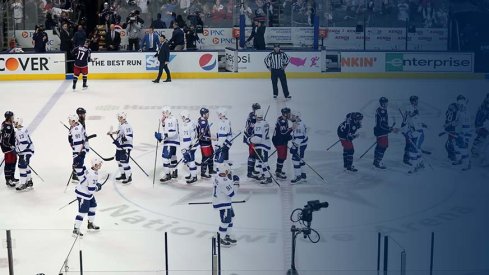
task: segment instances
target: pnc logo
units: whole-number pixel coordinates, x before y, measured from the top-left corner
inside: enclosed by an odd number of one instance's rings
[[[203,31],[203,35],[206,36],[210,35],[209,34],[209,30],[208,29],[204,29]]]
[[[23,31],[21,34],[22,37],[24,38],[28,38],[29,37],[29,33],[27,31]]]
[[[220,39],[216,37],[215,36],[212,40],[213,44],[219,44],[220,43]]]
[[[214,69],[216,67],[217,63],[217,61],[212,54],[204,54],[200,57],[199,61],[199,65],[202,69],[206,71],[210,71]]]

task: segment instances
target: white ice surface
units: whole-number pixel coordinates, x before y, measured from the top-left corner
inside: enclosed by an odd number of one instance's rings
[[[98,209],[96,222],[102,229],[98,233],[86,232],[84,238],[77,242],[69,259],[70,271],[78,275],[78,251],[82,248],[85,274],[165,274],[164,231],[168,232],[170,274],[211,274],[211,236],[219,227],[218,213],[209,206],[188,206],[187,202],[208,201],[211,194],[210,181],[200,181],[191,187],[184,184],[185,169],[180,166],[180,180],[162,185],[158,181],[162,166],[161,152],[158,152],[157,179],[153,187],[152,180],[156,144],[153,133],[157,128],[162,106],[169,104],[177,115],[183,109],[188,109],[196,120],[200,106],[208,106],[211,110],[211,122],[217,119],[215,112],[218,106],[227,106],[235,133],[242,129],[252,103],[259,102],[265,110],[270,105],[267,119],[272,127],[282,107],[287,106],[302,113],[305,122],[310,128],[310,141],[305,160],[327,180],[323,182],[308,169],[308,183],[291,187],[287,181],[281,182],[282,187],[262,186],[246,179],[247,148],[238,137],[231,150],[231,158],[235,164],[235,172],[243,179],[238,199],[252,195],[247,203],[234,205],[236,214],[235,227],[239,243],[236,247],[222,249],[223,274],[284,274],[290,264],[290,212],[310,200],[329,201],[330,207],[314,213],[313,227],[321,233],[321,242],[313,244],[298,237],[297,266],[301,274],[371,274],[377,268],[377,231],[388,232],[391,237],[389,269],[398,270],[401,250],[406,250],[409,274],[425,274],[429,266],[430,235],[433,230],[436,234],[434,265],[439,274],[472,274],[469,269],[488,274],[489,240],[487,222],[489,215],[489,169],[474,162],[473,169],[465,173],[449,164],[443,147],[446,137],[438,137],[447,107],[460,92],[466,95],[473,115],[488,90],[487,81],[435,80],[402,80],[320,79],[314,80],[289,80],[293,101],[271,100],[270,80],[176,80],[170,83],[154,84],[147,80],[89,81],[89,90],[72,92],[70,81],[0,82],[0,112],[10,110],[22,117],[31,130],[36,149],[31,165],[44,179],[44,183],[34,175],[35,189],[28,192],[17,192],[0,184],[0,232],[3,243],[6,229],[11,229],[14,243],[15,274],[26,275],[41,273],[57,274],[74,240],[71,235],[77,204],[58,210],[74,198],[74,183],[64,192],[71,169],[71,154],[67,139],[67,132],[60,122],[67,124],[67,116],[81,106],[87,110],[87,133],[99,135],[89,143],[103,157],[113,156],[115,149],[106,133],[111,125],[117,127],[116,112],[124,111],[135,131],[133,157],[151,176],[146,176],[132,163],[133,183],[125,187],[111,179],[97,195]],[[402,160],[404,141],[401,135],[392,134],[384,162],[389,169],[384,172],[372,169],[373,150],[362,159],[357,159],[375,140],[372,133],[374,111],[381,95],[390,98],[389,114],[401,124],[398,108],[406,105],[411,94],[419,95],[421,112],[428,126],[424,148],[434,153],[425,159],[431,166],[414,175],[408,175]],[[324,150],[337,140],[336,129],[347,113],[360,110],[365,116],[360,138],[355,141],[355,164],[360,171],[354,175],[344,173],[342,166],[342,149],[339,145],[328,151]],[[0,274],[8,274],[5,243],[0,250]],[[104,164],[103,170],[114,175],[118,165],[113,161]],[[286,163],[288,177],[292,175],[290,158]],[[275,158],[271,158],[271,169],[275,170]]]

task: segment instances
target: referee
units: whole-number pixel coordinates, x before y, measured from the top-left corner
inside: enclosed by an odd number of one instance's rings
[[[286,76],[285,69],[289,63],[289,57],[285,53],[280,50],[280,45],[275,43],[274,49],[264,60],[266,66],[271,72],[271,77],[273,89],[273,97],[277,99],[278,93],[278,89],[277,82],[279,78],[280,80],[284,95],[286,99],[291,99],[288,89]]]

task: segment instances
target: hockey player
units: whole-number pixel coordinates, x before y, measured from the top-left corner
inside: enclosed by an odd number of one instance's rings
[[[83,76],[83,87],[84,89],[88,88],[87,84],[88,68],[88,62],[91,62],[91,51],[89,47],[90,40],[86,40],[83,46],[80,46],[73,49],[72,53],[75,58],[74,66],[73,71],[73,85],[72,87],[75,91],[80,72]]]
[[[348,171],[355,172],[359,171],[353,166],[354,147],[352,141],[360,135],[355,132],[362,127],[361,123],[363,119],[363,115],[358,112],[348,113],[345,121],[338,126],[337,133],[343,147],[343,152],[344,168]]]
[[[69,115],[68,119],[70,127],[68,139],[72,148],[73,160],[73,169],[77,176],[79,182],[83,182],[85,179],[85,174],[86,168],[84,162],[85,157],[89,150],[89,145],[84,128],[78,121],[78,117],[74,115]]]
[[[180,129],[180,134],[181,140],[180,144],[182,149],[181,150],[183,158],[183,161],[187,166],[191,174],[185,177],[187,185],[193,183],[197,181],[197,169],[195,161],[195,154],[198,144],[197,135],[197,131],[195,123],[191,121],[189,112],[184,110],[180,114],[182,121],[182,126]]]
[[[412,119],[412,117],[408,117],[409,113],[408,112],[407,118],[406,122],[402,124],[402,132],[405,138],[406,142],[406,146],[405,150],[407,151],[408,157],[408,162],[411,167],[408,172],[411,174],[423,168],[424,168],[424,163],[421,149],[421,145],[423,141],[422,129],[416,124],[416,120]]]
[[[82,125],[85,130],[85,136],[88,142],[88,140],[86,132],[86,126],[85,121],[86,115],[86,111],[84,108],[80,107],[76,109],[76,112],[78,116],[78,122]],[[73,170],[72,177],[72,181],[76,183],[79,181],[77,177],[75,172]]]
[[[247,177],[249,178],[253,178],[254,176],[253,174],[255,171],[256,155],[253,146],[253,144],[249,142],[249,138],[253,135],[254,127],[254,126],[256,122],[256,116],[255,114],[256,110],[261,109],[261,107],[259,103],[254,103],[252,106],[252,112],[250,112],[246,121],[245,129],[244,131],[243,142],[247,144],[248,146],[249,153],[248,162]]]
[[[7,187],[15,187],[19,180],[15,178],[15,168],[17,161],[17,156],[15,153],[15,132],[13,123],[14,119],[14,114],[10,111],[6,111],[4,117],[5,115],[5,120],[2,124],[0,133],[1,135],[1,142],[0,146],[4,155],[4,163],[5,161],[4,169],[4,173]]]
[[[239,177],[231,174],[231,168],[225,163],[220,163],[218,169],[218,174],[213,177],[213,208],[220,211],[219,212],[221,223],[218,231],[221,237],[221,245],[225,246],[229,246],[237,243],[237,240],[231,237],[233,226],[234,216],[235,216],[232,205],[232,198],[236,197],[237,190],[239,187]]]
[[[276,177],[280,179],[286,179],[286,174],[282,171],[284,163],[287,157],[288,145],[288,141],[291,140],[291,132],[294,130],[289,126],[288,121],[290,118],[291,110],[286,107],[281,109],[281,116],[277,120],[275,127],[274,133],[272,139],[272,141],[277,151],[277,163],[275,173]]]
[[[291,180],[291,184],[299,183],[303,180],[306,180],[306,175],[304,167],[305,163],[303,160],[308,141],[307,128],[303,122],[301,118],[301,114],[299,112],[295,112],[295,113],[291,115],[291,120],[294,124],[294,129],[292,132],[292,146],[290,150],[292,157],[295,178]]]
[[[374,159],[373,163],[374,167],[381,169],[386,169],[386,168],[382,161],[384,154],[388,147],[388,137],[389,133],[393,131],[397,132],[397,130],[389,125],[388,112],[387,114],[388,99],[385,97],[381,97],[379,100],[380,105],[377,109],[375,114],[376,122],[374,129],[374,135],[376,136],[377,142],[374,154]]]
[[[204,107],[200,109],[200,113],[201,117],[198,119],[197,126],[198,135],[200,148],[201,148],[202,159],[201,162],[201,178],[211,178],[211,174],[215,174],[214,167],[214,163],[212,157],[214,153],[213,150],[211,137],[210,126],[208,121],[209,115],[209,110]],[[209,175],[206,174],[207,168],[209,169]]]
[[[22,118],[17,117],[14,121],[14,125],[16,129],[15,137],[16,141],[15,150],[19,158],[18,166],[20,175],[20,183],[15,189],[19,191],[24,190],[29,187],[32,188],[33,186],[32,177],[31,179],[30,159],[34,153],[34,146],[32,142],[31,138],[27,129],[23,127],[23,122]]]
[[[86,173],[86,180],[80,182],[77,186],[75,190],[78,202],[78,213],[75,219],[74,227],[73,231],[73,235],[82,237],[83,235],[80,230],[81,225],[83,222],[85,216],[88,215],[88,224],[87,228],[90,230],[98,230],[101,228],[93,223],[95,218],[97,204],[94,193],[100,191],[102,187],[102,184],[98,182],[98,172],[102,166],[102,162],[99,158],[95,158],[91,160],[91,167]]]
[[[117,134],[117,136],[114,140],[113,145],[114,143],[116,147],[116,151],[115,158],[118,163],[119,170],[121,175],[115,179],[120,181],[124,184],[132,183],[132,172],[129,163],[131,150],[133,149],[133,130],[131,126],[127,121],[127,115],[124,111],[117,114],[117,118],[119,123],[118,131],[114,132],[109,131],[109,135]]]
[[[473,157],[479,157],[480,153],[487,153],[487,149],[488,143],[487,138],[489,134],[489,92],[478,110],[476,115],[475,122],[476,133],[477,135],[473,143],[472,152]]]
[[[421,148],[422,144],[424,140],[424,128],[428,128],[425,123],[421,122],[419,109],[418,106],[419,100],[418,96],[414,95],[410,97],[410,105],[403,116],[403,123],[400,128],[408,127],[403,130],[403,134],[405,137],[405,150],[403,160],[404,163],[410,166],[414,165],[410,161],[413,148],[410,147],[413,146],[412,139],[411,135],[407,135],[409,130],[416,131],[416,141],[415,143],[421,154],[423,151]],[[429,153],[425,151],[424,152]]]
[[[255,176],[255,179],[261,181],[261,184],[267,184],[272,183],[271,173],[269,172],[268,159],[269,152],[271,144],[269,136],[269,124],[264,119],[264,115],[262,110],[258,108],[255,112],[257,122],[256,120],[253,136],[250,137],[249,142],[253,144],[255,152],[259,161],[259,165],[261,168],[261,172],[259,176]]]
[[[448,110],[446,111],[444,129],[448,136],[445,144],[445,148],[448,154],[448,158],[452,161],[456,161],[455,150],[455,140],[456,138],[455,127],[457,123],[457,117],[459,109],[458,104],[456,103],[452,103],[448,106]],[[458,98],[462,97],[465,98],[461,95],[457,96],[457,100],[458,102]]]
[[[470,169],[471,165],[470,160],[469,147],[470,141],[472,137],[472,122],[470,121],[470,117],[467,111],[467,99],[462,95],[458,95],[457,100],[458,110],[456,123],[454,128],[456,136],[455,143],[455,160],[451,165],[462,165],[462,170],[465,171]]]
[[[166,182],[178,177],[176,153],[177,148],[180,144],[179,137],[178,121],[176,117],[173,116],[170,107],[166,106],[162,108],[162,118],[161,120],[163,133],[155,132],[155,137],[159,142],[163,142],[162,156],[163,160],[163,176],[160,180],[160,182]]]
[[[232,145],[231,139],[233,134],[230,121],[227,117],[227,110],[223,108],[219,108],[217,113],[219,120],[218,125],[218,129],[214,140],[216,141],[215,146],[215,162],[219,164],[226,163],[230,166],[233,164],[229,161],[229,150]]]

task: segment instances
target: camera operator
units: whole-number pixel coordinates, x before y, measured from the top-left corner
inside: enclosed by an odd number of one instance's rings
[[[139,51],[140,47],[139,46],[139,42],[140,34],[142,26],[139,19],[139,13],[136,11],[132,11],[126,20],[126,30],[128,34],[128,51]]]
[[[200,39],[197,33],[194,25],[192,25],[188,28],[186,28],[185,33],[186,44],[186,48],[188,51],[197,50],[197,42]]]
[[[41,26],[37,26],[36,24],[35,28],[35,32],[33,36],[34,48],[35,52],[38,53],[45,53],[46,51],[46,46],[48,42],[48,36],[46,32],[44,32],[44,28]]]
[[[184,32],[181,30],[176,22],[174,22],[173,25],[174,31],[173,29],[172,36],[169,42],[170,46],[170,50],[180,51],[184,49],[185,44],[184,37]]]

